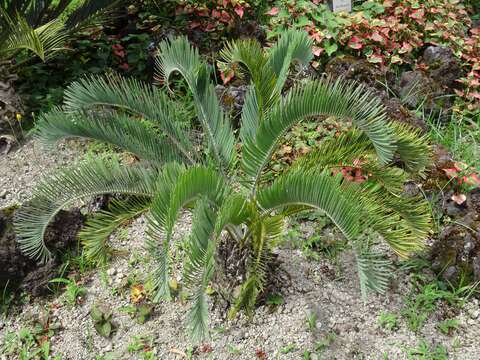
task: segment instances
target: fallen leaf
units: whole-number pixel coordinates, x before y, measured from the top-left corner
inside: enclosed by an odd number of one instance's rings
[[[454,194],[453,196],[452,194],[451,200],[453,200],[456,204],[460,205],[464,203],[467,199],[466,195],[464,194]]]

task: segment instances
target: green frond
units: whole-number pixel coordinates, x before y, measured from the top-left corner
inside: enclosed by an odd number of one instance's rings
[[[12,53],[20,49],[25,49],[33,52],[44,61],[49,57],[62,48],[69,36],[65,31],[63,22],[58,19],[53,20],[36,28],[31,27],[23,16],[18,14],[15,19],[11,19],[4,11],[0,14],[8,19],[9,29],[7,37],[2,46],[2,51],[8,53]]]
[[[149,218],[149,247],[152,249],[158,248],[159,255],[158,259],[159,263],[159,269],[157,273],[158,282],[156,283],[157,291],[156,300],[169,297],[168,282],[168,249],[173,234],[173,229],[179,215],[181,209],[201,197],[205,197],[214,206],[219,206],[224,196],[229,190],[222,176],[213,170],[205,167],[192,167],[178,175],[174,184],[167,184],[170,186],[165,188],[165,193],[161,190],[154,199],[151,208],[151,215]]]
[[[102,210],[92,215],[87,221],[78,235],[79,239],[84,247],[87,259],[95,263],[101,264],[105,264],[111,252],[108,243],[109,238],[113,231],[122,225],[139,216],[148,210],[152,198],[129,197],[127,200],[119,200],[115,199],[110,202],[108,210]]]
[[[356,129],[340,134],[337,138],[329,138],[323,141],[311,151],[305,155],[298,158],[292,166],[292,169],[302,168],[306,169],[315,167],[321,169],[326,167],[347,166],[352,166],[355,160],[361,160],[375,155],[375,150],[372,143],[365,133]]]
[[[218,211],[216,224],[215,225],[215,237],[218,238],[225,227],[229,225],[237,226],[248,221],[252,217],[254,212],[252,208],[253,204],[249,202],[247,198],[243,195],[238,193],[233,193],[224,200]]]
[[[281,92],[283,88],[288,75],[290,66],[295,61],[306,67],[313,58],[312,48],[313,41],[309,36],[307,32],[299,30],[287,30],[285,33],[281,34],[278,41],[268,51],[268,66],[273,69],[277,79],[275,88],[277,92]]]
[[[159,89],[132,78],[125,78],[118,75],[110,75],[106,76],[90,76],[74,82],[65,89],[64,108],[67,112],[77,113],[86,110],[91,110],[100,107],[110,107],[130,113],[153,122],[185,158],[192,163],[196,162],[194,148],[188,135],[181,126],[182,118],[186,113],[179,104],[169,99],[167,95]]]
[[[359,277],[362,297],[365,301],[369,291],[374,291],[383,294],[387,291],[392,273],[393,273],[393,267],[390,261],[377,254],[367,251],[363,251],[356,253],[356,257],[357,269]]]
[[[226,117],[216,95],[214,86],[210,79],[210,71],[207,65],[201,59],[197,49],[193,48],[185,37],[181,37],[168,41],[162,42],[159,46],[159,54],[157,60],[157,68],[159,75],[167,85],[168,85],[171,74],[178,71],[185,79],[193,95],[196,110],[198,118],[207,138],[209,151],[219,167],[226,171],[234,164],[236,155],[235,148],[235,137],[229,121]]]
[[[51,254],[44,241],[44,235],[48,225],[60,210],[76,201],[88,196],[111,193],[127,194],[138,196],[152,197],[157,189],[155,181],[157,174],[155,170],[149,170],[139,167],[124,167],[114,160],[95,159],[82,162],[56,172],[45,178],[35,187],[32,199],[20,208],[16,215],[14,223],[20,248],[27,256],[44,262],[50,258]]]
[[[173,161],[186,161],[182,155],[168,139],[159,134],[150,126],[143,121],[125,115],[108,112],[94,115],[86,112],[66,113],[60,108],[56,108],[51,111],[40,116],[36,128],[36,136],[45,144],[49,145],[63,138],[78,137],[91,139],[112,144],[141,158],[155,164],[160,164]]]
[[[392,249],[396,253],[403,258],[408,257],[412,252],[423,250],[427,238],[432,226],[432,221],[428,203],[425,199],[418,197],[407,197],[402,194],[390,193],[376,184],[367,182],[361,185],[361,199],[358,200],[363,204],[364,220],[366,227],[376,231]]]
[[[226,65],[231,67],[235,64],[239,64],[244,66],[251,80],[253,86],[249,89],[255,97],[258,110],[256,117],[258,118],[257,122],[260,122],[266,110],[279,99],[280,92],[275,89],[277,78],[272,68],[268,63],[268,59],[259,42],[253,39],[239,40],[226,44],[228,45],[221,51],[221,57]]]
[[[312,81],[303,88],[297,87],[290,91],[284,100],[273,108],[265,120],[258,127],[255,138],[246,142],[243,147],[242,158],[242,167],[251,183],[252,189],[256,186],[264,168],[269,161],[281,138],[292,126],[309,116],[320,115],[327,115],[351,119],[354,125],[367,134],[377,153],[380,163],[385,164],[392,160],[396,149],[395,142],[391,128],[387,126],[385,109],[378,98],[362,86],[354,83],[348,83],[340,79],[334,82],[330,81]]]
[[[342,232],[348,240],[353,240],[360,234],[360,223],[361,211],[357,200],[358,196],[356,191],[351,187],[340,184],[342,180],[341,176],[331,176],[328,171],[321,172],[304,170],[302,169],[278,177],[271,186],[260,190],[257,195],[257,199],[259,206],[267,212],[284,207],[295,205],[302,205],[323,210],[332,221]]]
[[[413,129],[410,125],[397,122],[390,122],[389,125],[393,130],[397,147],[396,152],[400,160],[404,165],[407,171],[414,173],[419,173],[422,175],[431,163],[432,153],[431,147],[429,143],[427,135],[422,135],[419,129]]]
[[[244,143],[250,139],[254,138],[259,124],[261,120],[260,117],[260,110],[256,91],[254,86],[249,86],[246,93],[242,109],[239,134],[240,139]]]
[[[169,253],[169,244],[166,238],[162,239],[167,225],[167,217],[171,195],[179,177],[185,172],[185,167],[176,163],[171,163],[163,166],[157,180],[157,191],[152,201],[150,213],[147,215],[146,248],[155,260],[157,264],[153,276],[154,281],[153,286],[156,291],[156,295],[153,301],[159,301],[161,297],[170,300],[170,290],[168,281]]]
[[[215,241],[212,236],[214,232],[215,224],[215,215],[207,199],[201,198],[197,202],[192,221],[192,232],[188,242],[187,257],[184,268],[184,278],[187,289],[191,292],[194,303],[189,312],[188,319],[188,323],[193,341],[200,342],[208,337],[208,311],[205,292],[208,285],[213,274],[214,264]]]

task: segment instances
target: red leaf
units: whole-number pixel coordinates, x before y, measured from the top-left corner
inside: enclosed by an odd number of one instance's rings
[[[242,18],[243,18],[244,12],[244,8],[240,6],[236,6],[234,10],[239,17]]]
[[[202,24],[198,21],[193,21],[189,24],[189,28],[192,29],[194,29],[200,26]]]
[[[362,48],[363,46],[362,42],[361,44],[361,39],[356,36],[352,36],[349,41],[348,46],[352,48],[357,50]]]
[[[120,68],[124,70],[128,70],[129,68],[129,67],[128,63],[123,63],[119,65],[119,69]]]
[[[278,14],[280,11],[280,9],[276,7],[273,7],[271,10],[266,13],[266,15],[274,16]]]
[[[375,33],[372,33],[369,37],[371,40],[379,42],[383,42],[384,40],[384,38],[377,32],[373,32]]]
[[[315,56],[320,56],[324,50],[325,49],[315,46],[313,46],[312,51]]]
[[[460,205],[464,203],[467,199],[466,195],[462,194],[455,194],[451,196],[451,200],[453,200],[456,204]]]
[[[222,15],[220,11],[214,9],[213,11],[212,9],[212,17],[215,18],[220,18]]]

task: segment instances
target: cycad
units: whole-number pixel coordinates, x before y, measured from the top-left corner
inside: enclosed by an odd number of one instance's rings
[[[402,187],[408,171],[421,172],[428,161],[428,147],[424,139],[408,128],[388,122],[384,107],[366,88],[339,80],[310,80],[303,86],[298,85],[284,93],[284,85],[292,62],[307,64],[311,58],[310,41],[304,32],[288,32],[272,47],[265,51],[254,40],[231,43],[222,55],[226,64],[239,63],[251,80],[241,118],[241,128],[236,136],[215,95],[209,67],[183,37],[160,44],[157,66],[159,78],[168,86],[172,73],[180,72],[191,90],[198,120],[204,132],[201,152],[191,130],[181,125],[186,112],[163,90],[137,81],[116,76],[86,78],[67,87],[64,106],[42,116],[38,123],[38,137],[48,144],[66,137],[82,137],[110,143],[134,154],[143,161],[134,166],[124,166],[112,160],[90,160],[47,177],[37,188],[31,201],[19,211],[16,223],[21,248],[29,255],[45,262],[51,254],[42,240],[46,226],[60,209],[83,197],[106,193],[125,194],[127,200],[117,200],[111,209],[94,216],[80,235],[90,259],[103,262],[108,256],[108,237],[115,227],[145,212],[148,222],[147,245],[156,262],[154,273],[156,300],[170,299],[169,277],[170,263],[169,251],[176,222],[184,208],[193,211],[192,229],[185,248],[184,280],[193,302],[188,319],[190,329],[195,340],[203,339],[208,333],[206,290],[215,274],[219,244],[228,239],[247,257],[245,280],[231,310],[231,316],[242,308],[251,312],[265,285],[272,247],[283,232],[285,216],[309,209],[321,209],[351,243],[357,257],[359,277],[363,296],[371,289],[382,293],[387,289],[391,263],[370,249],[381,238],[399,255],[404,256],[421,248],[430,227],[428,208],[422,199],[401,197]],[[328,140],[271,183],[266,182],[265,170],[282,137],[290,128],[304,119],[315,115],[327,115],[351,121],[355,129],[335,139]],[[358,184],[341,176],[341,168],[359,165],[365,172],[365,179]]]
[[[106,11],[113,8],[120,1],[92,0],[81,1],[76,4],[71,0],[57,2],[47,1],[21,0],[4,0],[0,6],[0,56],[8,57],[22,49],[30,51],[45,61],[64,48],[65,42],[75,33],[85,28],[105,21]],[[67,15],[67,10],[73,6],[77,6]]]

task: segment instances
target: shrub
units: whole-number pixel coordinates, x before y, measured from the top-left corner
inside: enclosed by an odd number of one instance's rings
[[[342,81],[312,80],[283,92],[291,63],[297,61],[306,65],[311,59],[310,41],[306,33],[290,31],[284,34],[274,46],[264,51],[256,41],[241,41],[230,44],[222,54],[226,67],[238,63],[251,80],[241,115],[241,126],[237,136],[219,104],[210,76],[210,69],[184,37],[160,43],[157,66],[159,78],[167,85],[173,73],[179,72],[190,88],[199,124],[205,133],[200,136],[184,125],[181,104],[172,101],[164,90],[118,76],[90,76],[67,87],[64,105],[42,116],[38,123],[38,137],[48,144],[66,137],[82,137],[110,143],[134,154],[143,161],[133,166],[125,166],[113,160],[93,159],[52,174],[39,184],[32,199],[19,210],[15,223],[21,248],[30,256],[44,261],[51,257],[43,238],[46,226],[60,209],[85,196],[108,193],[129,195],[94,217],[82,232],[81,239],[90,258],[103,263],[109,256],[108,237],[116,227],[146,212],[148,221],[147,246],[157,263],[154,275],[156,300],[169,299],[170,248],[174,227],[183,208],[194,212],[191,233],[185,244],[184,282],[193,302],[188,319],[191,332],[196,340],[205,337],[208,331],[206,291],[212,281],[225,275],[219,258],[239,253],[238,271],[242,277],[239,294],[233,294],[232,317],[241,308],[251,313],[258,297],[266,288],[272,250],[283,231],[285,217],[307,209],[321,209],[340,230],[355,250],[362,294],[370,290],[386,292],[391,267],[390,262],[380,254],[373,251],[372,246],[383,240],[401,257],[421,248],[431,225],[427,203],[421,199],[400,197],[408,172],[422,172],[428,161],[429,149],[424,140],[404,126],[389,122],[383,104],[363,87]],[[304,119],[317,115],[326,115],[351,121],[356,129],[325,142],[271,182],[264,172],[285,131]]]

